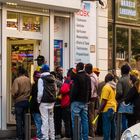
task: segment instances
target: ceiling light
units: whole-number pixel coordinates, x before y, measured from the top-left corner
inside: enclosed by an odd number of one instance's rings
[[[7,5],[17,6],[17,3],[6,2]]]

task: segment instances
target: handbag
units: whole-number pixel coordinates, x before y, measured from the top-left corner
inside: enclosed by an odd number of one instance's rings
[[[129,104],[125,104],[125,102],[121,102],[123,103],[120,103],[118,110],[118,113],[122,113],[133,114],[134,105],[130,103]]]

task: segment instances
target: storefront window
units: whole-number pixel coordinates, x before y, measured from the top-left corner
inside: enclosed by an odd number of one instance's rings
[[[138,68],[136,69],[140,70],[140,30],[134,29],[132,29],[131,32],[131,63],[133,64],[130,64],[134,67],[132,68]]]
[[[66,68],[69,67],[69,52],[68,54],[69,50],[69,18],[59,17],[55,16],[54,21],[54,39],[55,37],[54,44],[54,67],[61,66],[61,67],[65,66]],[[66,58],[68,59],[65,59]]]
[[[128,63],[129,57],[128,59],[129,55],[128,51],[129,49],[128,41],[129,37],[128,30],[127,28],[121,28],[117,27],[116,30],[116,69],[120,68],[124,62],[125,61],[127,61]]]
[[[7,28],[9,29],[13,29],[18,30],[18,25],[19,27],[18,23],[19,19],[19,14],[17,13],[11,12],[7,12]]]
[[[27,71],[29,75],[31,71],[31,65],[33,65],[33,44],[14,44],[10,47],[12,47],[11,56],[11,61],[12,65],[11,63],[12,68],[11,66],[12,74],[12,83],[13,81],[17,76],[17,69],[19,66],[23,66]]]
[[[23,28],[22,26],[23,31],[39,32],[40,32],[41,17],[36,15],[23,14],[22,17],[23,24],[22,22]]]

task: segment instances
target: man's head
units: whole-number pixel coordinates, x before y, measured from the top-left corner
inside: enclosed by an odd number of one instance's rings
[[[45,62],[45,57],[41,55],[40,55],[36,58],[38,59],[34,59],[37,61],[38,66],[42,66]]]
[[[57,66],[55,70],[56,72],[57,73],[62,75],[63,73],[63,68],[61,66]]]
[[[50,70],[49,65],[45,64],[43,66],[42,64],[41,73],[46,72],[50,72]]]
[[[109,82],[114,80],[114,77],[112,73],[108,73],[105,77],[105,83]]]
[[[85,69],[85,71],[89,74],[93,73],[92,72],[93,67],[91,63],[87,63],[89,64],[86,64]]]
[[[84,63],[80,62],[76,65],[76,70],[77,72],[81,70],[84,70]]]
[[[26,71],[23,66],[19,66],[18,69],[18,75],[20,76],[21,75],[25,75],[26,73]]]
[[[100,72],[99,68],[95,67],[94,69],[93,67],[93,71],[98,77],[100,73]]]
[[[128,64],[124,64],[121,68],[121,74],[129,74],[129,73],[131,69],[129,65]]]

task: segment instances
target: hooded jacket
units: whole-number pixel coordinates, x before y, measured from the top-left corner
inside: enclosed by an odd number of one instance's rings
[[[71,102],[77,101],[85,103],[89,102],[89,101],[91,97],[91,80],[89,76],[88,76],[84,70],[83,70],[81,71],[80,71],[76,74],[74,80],[73,78],[73,82],[71,94]]]
[[[116,113],[117,106],[117,102],[115,98],[116,96],[116,90],[115,92],[116,88],[116,83],[113,81],[109,81],[111,82],[106,83],[102,90],[101,97],[101,101],[103,99],[107,100],[107,102],[103,110],[103,112],[105,112],[110,108],[112,108]]]
[[[51,103],[55,102],[56,98],[56,94],[57,88],[54,76],[49,73],[50,72],[44,72],[46,73],[42,73],[41,76],[41,77],[38,81],[38,103]]]

